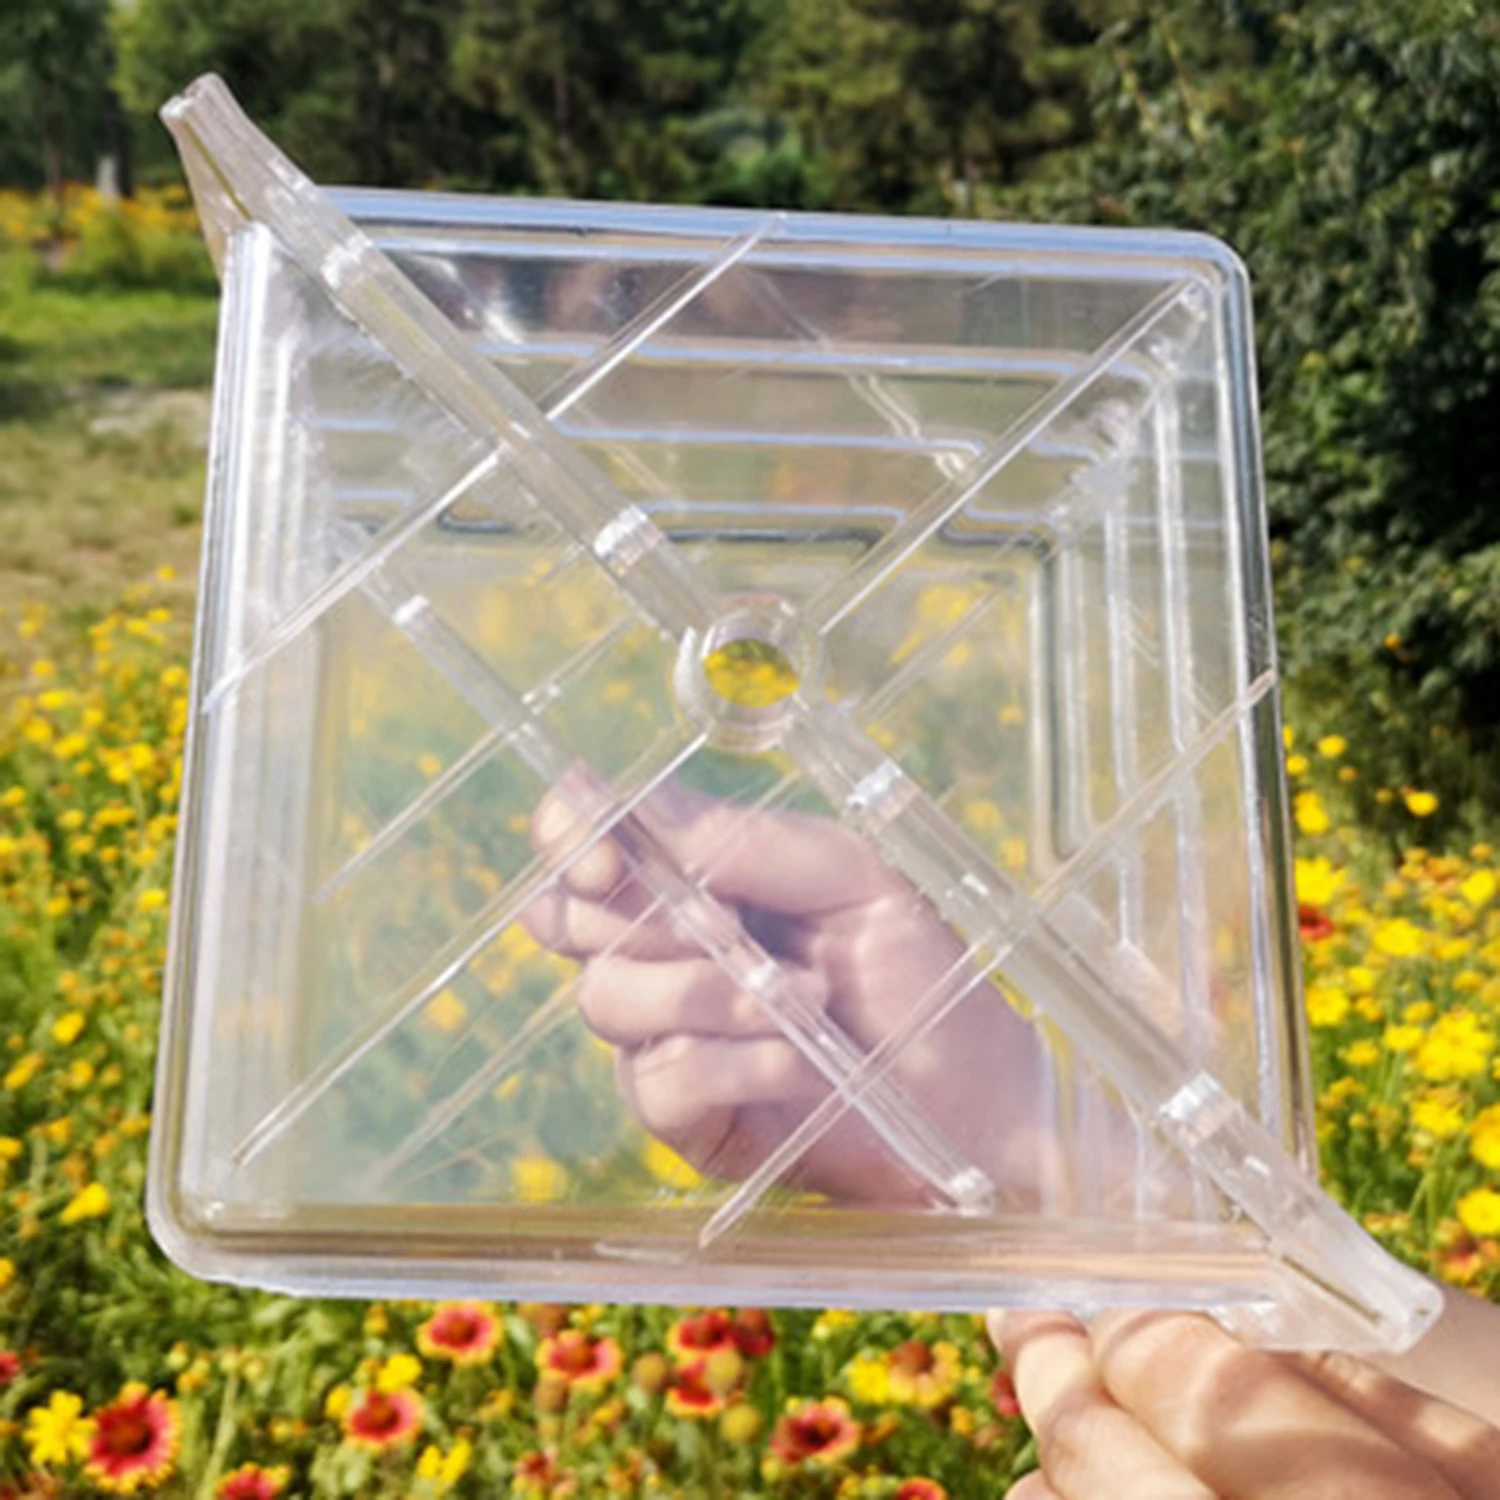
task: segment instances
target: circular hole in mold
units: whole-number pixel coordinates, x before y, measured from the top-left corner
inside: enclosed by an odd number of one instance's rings
[[[706,632],[692,634],[682,642],[675,682],[684,711],[707,730],[713,743],[721,748],[754,754],[776,746],[801,694],[805,696],[820,676],[821,656],[816,639],[807,635],[790,603],[773,594],[738,595],[723,602],[717,619]]]

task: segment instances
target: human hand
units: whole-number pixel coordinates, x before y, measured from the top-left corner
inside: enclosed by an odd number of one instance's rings
[[[1010,1369],[1024,1415],[1036,1438],[1041,1468],[1010,1491],[1010,1500],[1416,1500],[1500,1500],[1500,1431],[1471,1413],[1424,1393],[1360,1360],[1342,1354],[1278,1355],[1244,1346],[1205,1315],[1132,1311],[1100,1315],[1087,1328],[1066,1314],[993,1314],[989,1328]]]
[[[706,1174],[736,1179],[750,1174],[829,1091],[825,1079],[782,1034],[766,1011],[675,925],[613,840],[602,840],[566,868],[558,890],[532,907],[526,925],[539,942],[584,964],[578,1000],[587,1025],[617,1050],[617,1073],[623,1096],[646,1128]],[[752,809],[673,789],[655,796],[652,811],[680,868],[702,884],[860,1046],[871,1049],[900,1024],[920,998],[952,972],[962,973],[963,944],[920,897],[858,836],[830,819]],[[1038,1041],[995,988],[975,975],[965,1000],[918,1045],[907,1048],[892,1075],[961,1153],[998,1179],[1013,1201],[1035,1196],[1047,1156],[1026,1133],[1037,1117]],[[808,1154],[795,1173],[795,1185],[845,1199],[894,1203],[925,1200],[929,1192],[899,1169],[869,1128],[851,1111]],[[559,860],[572,849],[580,824],[567,797],[554,792],[538,809],[532,832],[540,852]]]

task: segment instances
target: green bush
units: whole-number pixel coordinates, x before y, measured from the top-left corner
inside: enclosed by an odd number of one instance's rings
[[[1342,727],[1360,732],[1370,769],[1366,816],[1385,817],[1375,792],[1439,778],[1448,812],[1474,811],[1500,794],[1500,511],[1486,497],[1500,470],[1500,17],[1470,0],[1336,0],[1292,11],[1238,0],[1183,0],[1148,5],[1107,34],[1104,73],[1094,99],[1095,143],[1060,160],[1020,201],[1032,215],[1195,227],[1231,241],[1250,265],[1257,304],[1269,491],[1275,537],[1284,657],[1308,699]]]

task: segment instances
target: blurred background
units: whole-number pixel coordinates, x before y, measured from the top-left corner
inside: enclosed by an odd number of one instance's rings
[[[212,282],[179,193],[175,160],[154,111],[196,73],[220,71],[252,116],[319,181],[513,193],[1197,227],[1226,238],[1248,261],[1255,285],[1283,644],[1295,682],[1367,755],[1362,816],[1398,828],[1376,793],[1419,783],[1445,794],[1440,822],[1494,801],[1500,741],[1500,515],[1488,497],[1500,468],[1500,18],[1490,6],[1453,0],[938,0],[6,0],[0,29],[0,240],[6,254],[0,412],[38,414],[60,387],[192,388],[207,379]],[[90,351],[38,348],[16,303],[26,292],[89,291]],[[195,477],[148,501],[171,557],[189,560]],[[14,454],[11,428],[0,461],[6,502],[34,502],[36,453]],[[24,515],[0,551],[0,580],[12,576],[30,548],[67,550],[59,536],[35,538]],[[128,293],[167,295],[120,356],[105,353],[132,318]],[[185,422],[190,402],[162,407]]]
[[[1205,229],[1238,249],[1253,278],[1280,637],[1289,678],[1287,763],[1300,841],[1297,876],[1326,1182],[1397,1253],[1455,1283],[1500,1296],[1500,903],[1492,836],[1500,797],[1500,11],[1481,0],[230,0],[0,0],[0,1016],[0,1497],[142,1489],[203,1496],[761,1492],[896,1497],[997,1494],[1032,1462],[1005,1378],[972,1320],[543,1308],[370,1308],[292,1302],[188,1283],[150,1245],[139,1210],[179,772],[216,316],[216,286],[157,108],[199,72],[218,71],[259,124],[319,181],[451,190]]]

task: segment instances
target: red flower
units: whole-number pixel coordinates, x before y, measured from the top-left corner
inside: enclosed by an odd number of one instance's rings
[[[22,1368],[22,1361],[19,1355],[12,1351],[6,1350],[0,1350],[0,1387],[7,1385],[13,1381],[19,1374]]]
[[[253,1463],[246,1463],[223,1478],[215,1491],[216,1500],[274,1500],[282,1494],[290,1477],[290,1470],[284,1466],[265,1469]]]
[[[134,1381],[124,1387],[116,1401],[96,1412],[85,1471],[97,1487],[107,1493],[128,1494],[159,1485],[173,1470],[180,1439],[180,1421],[176,1404],[160,1392],[151,1392],[142,1384]]]
[[[543,1341],[537,1353],[536,1360],[540,1371],[562,1377],[572,1389],[585,1391],[601,1389],[618,1375],[622,1366],[622,1356],[619,1344],[611,1338],[593,1338],[585,1332],[575,1329],[567,1329]]]
[[[930,1410],[945,1403],[952,1395],[961,1375],[961,1361],[958,1350],[950,1343],[941,1341],[931,1346],[922,1340],[907,1340],[887,1355],[888,1382],[891,1399],[898,1403],[916,1405]]]
[[[447,1359],[459,1365],[480,1363],[489,1358],[501,1338],[501,1326],[497,1317],[481,1304],[470,1302],[443,1303],[417,1333],[417,1346],[429,1357]]]
[[[722,1349],[736,1348],[735,1328],[727,1313],[719,1310],[711,1310],[695,1316],[681,1319],[668,1331],[666,1343],[679,1362],[685,1364],[701,1360]]]
[[[936,1481],[923,1477],[913,1477],[902,1482],[894,1495],[893,1500],[948,1500],[947,1492],[943,1486]]]
[[[673,1373],[666,1392],[666,1407],[672,1414],[679,1417],[701,1419],[718,1415],[725,1408],[725,1399],[706,1382],[706,1360],[699,1360],[692,1364],[681,1367]]]
[[[409,1388],[386,1393],[373,1388],[362,1392],[344,1415],[342,1424],[346,1440],[353,1446],[381,1450],[410,1441],[420,1427],[422,1416],[422,1403],[417,1393]]]
[[[749,1359],[762,1358],[769,1354],[775,1343],[775,1336],[769,1315],[762,1308],[739,1309],[732,1323],[732,1335],[735,1346],[743,1357]]]
[[[862,1426],[851,1418],[848,1405],[840,1399],[830,1397],[820,1401],[797,1401],[777,1424],[770,1441],[770,1450],[775,1457],[788,1466],[806,1463],[825,1466],[834,1464],[849,1456],[860,1446]]]
[[[523,1455],[517,1462],[512,1475],[512,1493],[530,1498],[569,1494],[574,1491],[573,1478],[569,1471],[560,1468],[552,1452],[531,1451]]]
[[[998,1413],[1005,1418],[1014,1418],[1020,1414],[1020,1404],[1014,1383],[1008,1371],[999,1368],[993,1376],[991,1384],[991,1398]]]
[[[1303,903],[1298,906],[1299,931],[1303,941],[1317,941],[1332,936],[1336,931],[1335,925],[1325,912],[1313,905]]]

